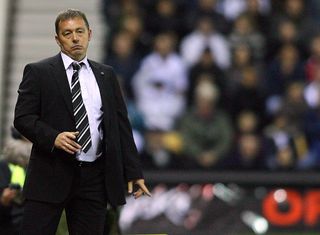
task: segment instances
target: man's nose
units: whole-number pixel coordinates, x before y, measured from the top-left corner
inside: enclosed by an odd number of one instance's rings
[[[78,39],[78,36],[75,31],[72,35],[72,39],[75,43],[76,42],[80,39]]]

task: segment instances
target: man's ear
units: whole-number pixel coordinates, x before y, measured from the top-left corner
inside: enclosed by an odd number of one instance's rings
[[[55,39],[57,44],[61,47],[61,43],[60,43],[57,35],[55,35]]]
[[[88,38],[89,42],[91,40],[92,34],[92,30],[90,28],[88,32],[89,33]]]

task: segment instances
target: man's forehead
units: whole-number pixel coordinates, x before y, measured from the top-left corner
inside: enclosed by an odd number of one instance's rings
[[[59,23],[59,29],[63,29],[62,28],[65,30],[69,29],[82,28],[87,28],[87,26],[84,20],[80,17],[73,17],[75,18],[71,18],[60,20]]]
[[[84,24],[85,24],[85,22],[83,18],[79,17],[73,17],[71,18],[61,19],[59,22],[59,24],[66,23],[66,22],[71,23],[75,22],[80,23],[80,22]]]

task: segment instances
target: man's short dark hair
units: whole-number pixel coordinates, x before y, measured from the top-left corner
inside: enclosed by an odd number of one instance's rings
[[[84,21],[88,29],[89,29],[89,24],[85,14],[79,10],[75,9],[67,9],[67,10],[60,13],[59,14],[56,19],[55,24],[55,28],[56,34],[58,34],[59,28],[59,24],[62,20],[63,21],[75,18],[82,18]]]

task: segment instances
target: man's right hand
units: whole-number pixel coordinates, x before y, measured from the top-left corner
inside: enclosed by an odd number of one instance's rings
[[[61,132],[56,138],[54,144],[55,148],[57,148],[65,151],[70,154],[73,154],[77,152],[81,149],[81,146],[76,142],[76,138],[79,133],[80,132]]]
[[[13,200],[16,196],[17,195],[17,191],[16,189],[6,188],[5,188],[2,193],[2,195],[0,195],[0,204],[4,206],[10,206]]]

